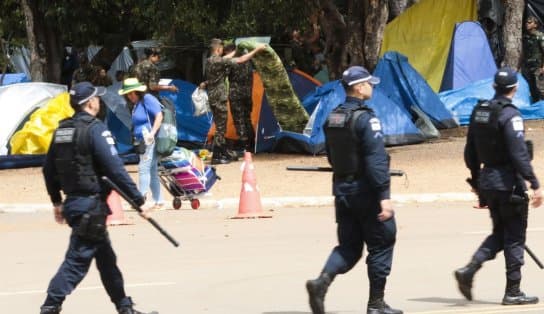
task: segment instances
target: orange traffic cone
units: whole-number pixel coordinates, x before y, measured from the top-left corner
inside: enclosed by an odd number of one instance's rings
[[[245,152],[244,157],[242,180],[242,188],[241,188],[239,205],[238,214],[231,218],[235,219],[250,218],[271,218],[272,215],[263,213],[260,196],[257,185],[251,154],[250,152]]]
[[[112,225],[127,225],[131,224],[125,219],[124,212],[121,202],[121,198],[117,192],[112,190],[107,199],[107,203],[112,212],[109,216],[107,216],[106,224],[111,226]]]

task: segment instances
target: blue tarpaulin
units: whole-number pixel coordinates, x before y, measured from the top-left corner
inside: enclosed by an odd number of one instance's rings
[[[428,116],[436,128],[449,128],[458,127],[450,111],[448,111],[437,95],[432,89],[421,75],[408,63],[408,59],[404,56],[396,52],[387,52],[378,63],[374,75],[380,77],[381,83],[374,89],[379,91],[389,98],[393,102],[402,107],[415,118],[416,114],[412,108],[413,105]]]
[[[479,23],[470,21],[456,24],[454,34],[452,39],[448,58],[440,90],[443,91],[458,89],[480,80],[493,77],[497,69],[486,35]]]
[[[484,79],[457,90],[448,91],[440,93],[439,97],[449,110],[453,112],[455,119],[462,125],[468,125],[472,111],[477,102],[484,99],[490,99],[494,96],[495,92],[493,88],[493,78]],[[524,119],[540,119],[544,118],[544,100],[531,105],[530,91],[527,83],[520,73],[518,74],[519,88],[513,100],[514,105],[518,107]]]

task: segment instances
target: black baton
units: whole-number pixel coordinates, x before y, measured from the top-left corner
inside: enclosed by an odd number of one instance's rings
[[[114,190],[121,195],[121,197],[127,201],[140,215],[142,217],[148,221],[152,225],[165,237],[176,247],[180,246],[178,241],[177,241],[160,226],[153,218],[143,215],[143,210],[130,198],[113,182],[107,177],[103,176],[102,180],[107,184]]]
[[[538,266],[540,269],[544,269],[544,266],[538,258],[531,250],[526,244],[524,247],[526,251],[529,255],[534,261]]]
[[[293,171],[304,171],[323,172],[331,172],[333,171],[332,167],[309,166],[288,166],[287,165],[286,170]],[[390,169],[390,176],[401,176],[405,175],[404,171],[400,170]]]

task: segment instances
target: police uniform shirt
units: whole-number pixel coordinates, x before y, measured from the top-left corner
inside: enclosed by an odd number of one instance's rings
[[[115,142],[110,132],[107,128],[105,124],[99,121],[91,126],[88,133],[90,137],[89,146],[89,151],[92,155],[95,170],[98,176],[106,176],[114,182],[134,200],[142,198],[136,186],[124,168],[124,164],[119,156],[115,146]],[[62,198],[60,193],[61,187],[55,163],[55,140],[60,141],[65,140],[61,138],[57,139],[53,138],[44,162],[43,172],[48,193],[53,204],[62,202]],[[105,184],[101,183],[99,190],[93,192],[102,194],[104,196],[108,194],[110,190]],[[90,115],[85,112],[77,112],[72,119],[78,119],[85,115]]]
[[[518,109],[512,106],[505,106],[501,111],[498,118],[499,129],[503,136],[510,162],[505,166],[484,167],[480,169],[482,163],[478,157],[476,149],[475,135],[471,130],[470,125],[467,136],[467,143],[465,149],[465,162],[472,174],[472,179],[479,179],[479,189],[488,190],[511,191],[514,185],[519,184],[523,185],[523,190],[526,186],[516,176],[517,173],[525,180],[530,182],[531,189],[538,189],[539,183],[534,173],[530,162],[530,158],[525,141],[523,120]],[[511,103],[511,100],[503,96],[497,96],[493,99],[505,103]]]
[[[379,119],[374,114],[370,109],[360,115],[355,124],[355,132],[359,139],[360,151],[363,156],[359,156],[361,169],[364,176],[357,181],[352,183],[340,182],[333,183],[333,194],[337,196],[344,194],[360,193],[365,190],[370,191],[377,194],[379,200],[390,199],[390,180],[388,156],[384,144],[382,127]],[[348,109],[354,109],[361,106],[366,106],[363,100],[353,97],[348,96],[345,103],[340,107]],[[327,143],[327,150],[329,150],[329,144]]]

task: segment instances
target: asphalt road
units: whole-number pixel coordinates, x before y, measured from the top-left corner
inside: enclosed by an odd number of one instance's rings
[[[156,310],[163,314],[194,313],[232,313],[293,314],[310,313],[304,283],[317,275],[336,240],[333,212],[331,208],[286,208],[275,210],[273,218],[257,220],[229,220],[234,213],[226,210],[168,211],[157,213],[153,216],[182,243],[177,250],[149,225],[131,212],[129,219],[136,224],[109,228],[126,282],[127,290],[142,311]],[[463,266],[491,228],[487,210],[474,210],[469,203],[428,203],[424,204],[397,204],[398,238],[392,274],[387,286],[386,301],[408,313],[430,314],[505,313],[544,313],[544,304],[520,307],[505,307],[500,305],[504,289],[504,261],[501,254],[495,261],[490,262],[477,274],[474,290],[475,301],[467,303],[457,291],[452,273],[455,268]],[[50,279],[60,264],[68,243],[69,227],[54,224],[51,214],[43,213],[0,214],[0,313],[36,313],[45,296],[44,292]],[[329,313],[365,313],[368,291],[365,265],[363,259],[350,273],[336,278],[327,295],[326,306]],[[97,271],[92,267],[88,276],[64,304],[64,313],[116,313],[102,287]],[[527,244],[544,259],[544,212],[537,208],[531,212]],[[527,256],[522,287],[528,293],[544,297],[543,273]]]

